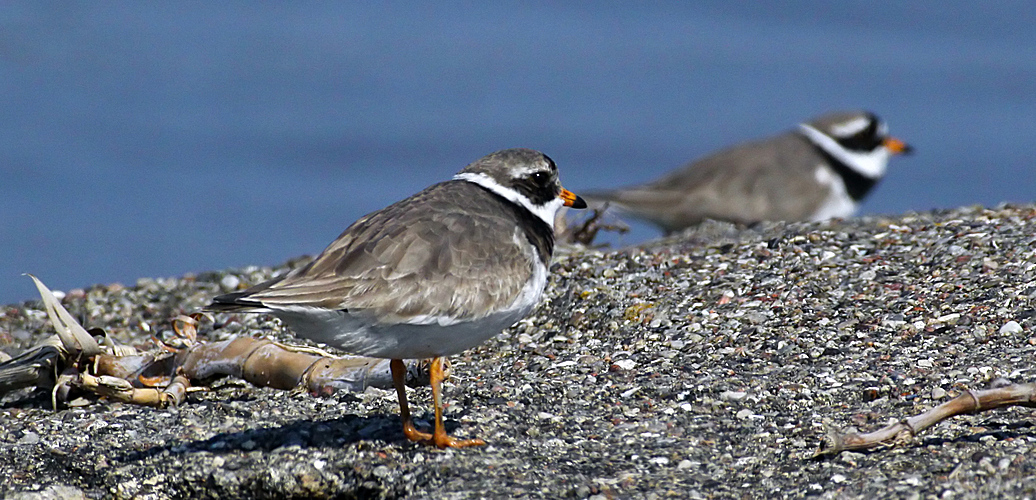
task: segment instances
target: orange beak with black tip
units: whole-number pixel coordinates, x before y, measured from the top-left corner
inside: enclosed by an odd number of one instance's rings
[[[901,140],[891,137],[889,137],[884,140],[883,145],[893,154],[908,154],[912,152],[913,148]]]
[[[587,208],[587,204],[582,198],[567,190],[562,188],[562,189],[558,197],[564,200],[564,206],[576,209],[583,209]]]

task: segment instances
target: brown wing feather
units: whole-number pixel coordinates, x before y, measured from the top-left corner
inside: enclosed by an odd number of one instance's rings
[[[515,242],[516,235],[524,240],[512,209],[497,209],[508,202],[467,181],[451,181],[433,186],[409,198],[358,220],[308,265],[277,281],[256,286],[253,293],[245,292],[241,298],[251,302],[257,301],[269,306],[306,305],[368,313],[382,321],[398,321],[422,315],[459,317],[468,316],[468,311],[492,311],[492,304],[511,304],[525,285],[534,262]]]

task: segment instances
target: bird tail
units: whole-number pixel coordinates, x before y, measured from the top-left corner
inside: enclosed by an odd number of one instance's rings
[[[202,308],[202,310],[208,312],[239,312],[254,313],[267,312],[270,310],[260,302],[247,299],[251,294],[250,290],[240,291],[218,296],[213,299],[212,303]]]

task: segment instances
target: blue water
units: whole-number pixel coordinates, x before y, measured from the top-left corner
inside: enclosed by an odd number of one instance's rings
[[[831,109],[865,107],[887,119],[894,134],[916,146],[914,157],[893,159],[888,176],[863,206],[863,213],[892,213],[967,205],[1033,201],[1036,97],[1036,4],[1029,2],[736,2],[714,1],[635,4],[626,2],[458,3],[245,3],[102,3],[6,2],[0,12],[0,304],[36,297],[25,271],[36,274],[55,290],[254,264],[271,265],[301,254],[318,252],[355,218],[448,177],[469,162],[496,149],[520,146],[539,148],[559,162],[565,186],[574,191],[646,181],[720,147],[784,130],[804,119]],[[638,225],[626,243],[654,236],[652,229]]]

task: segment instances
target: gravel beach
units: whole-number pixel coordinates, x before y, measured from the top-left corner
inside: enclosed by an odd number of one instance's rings
[[[593,498],[1036,498],[1036,409],[1012,408],[958,417],[936,425],[905,446],[812,459],[826,428],[873,430],[951,399],[966,389],[985,389],[997,378],[1030,383],[1036,378],[1036,205],[956,210],[818,223],[766,224],[743,230],[715,222],[679,236],[624,249],[572,251],[556,258],[545,299],[532,315],[485,344],[452,358],[453,373],[445,393],[447,425],[454,436],[483,438],[487,447],[443,451],[411,444],[402,437],[395,392],[378,389],[316,397],[303,392],[256,388],[234,379],[218,380],[211,390],[191,393],[183,406],[161,410],[87,398],[54,412],[48,392],[21,390],[0,398],[0,496],[7,498]],[[194,312],[216,295],[261,281],[297,262],[277,268],[249,268],[66,291],[62,304],[86,326],[103,328],[121,342],[148,347],[150,335],[166,336],[176,315]],[[0,310],[0,349],[14,355],[52,334],[38,300]],[[301,344],[275,320],[265,316],[221,315],[199,327],[207,341],[251,334]],[[425,426],[429,426],[430,389],[411,390],[410,405]]]

